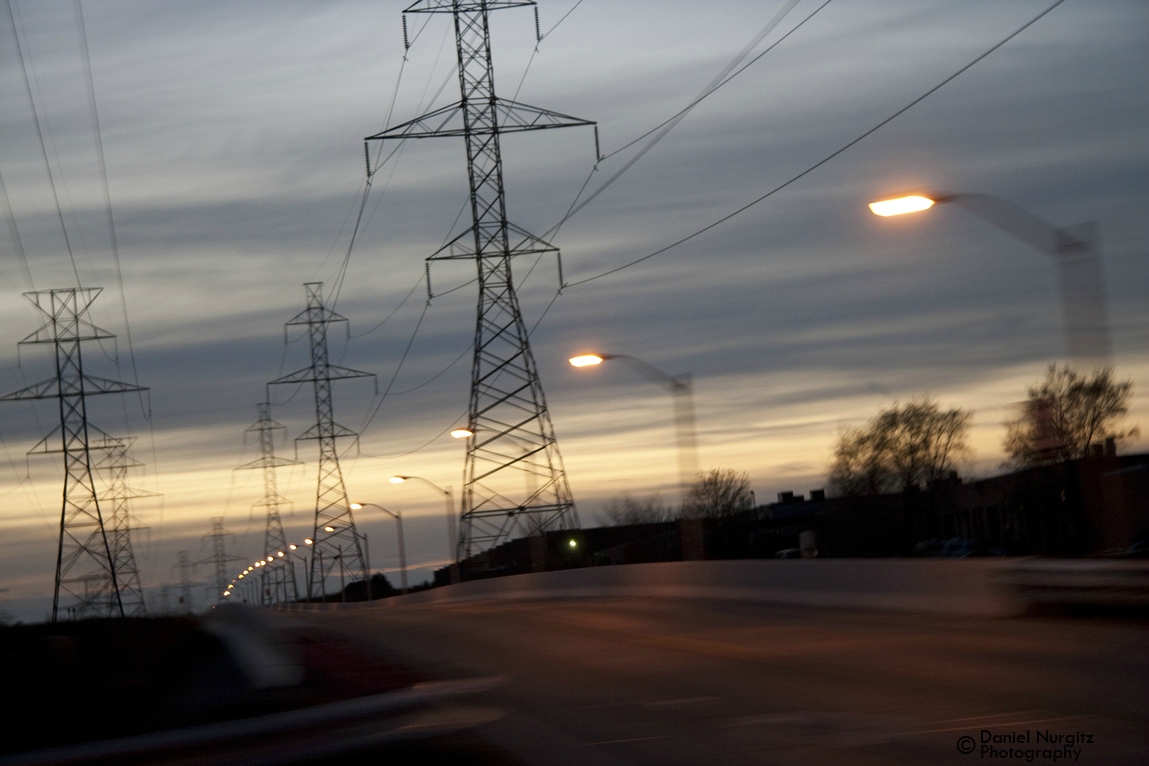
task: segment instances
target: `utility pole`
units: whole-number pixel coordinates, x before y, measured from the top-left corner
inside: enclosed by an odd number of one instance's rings
[[[145,616],[146,607],[131,539],[133,529],[141,528],[135,525],[129,509],[129,500],[154,496],[154,493],[129,487],[126,481],[127,469],[144,465],[127,454],[136,437],[114,438],[105,436],[102,448],[106,450],[106,456],[94,467],[109,474],[108,488],[99,498],[110,503],[111,549],[113,563],[120,589],[121,599],[126,616]]]
[[[266,509],[266,524],[263,556],[277,556],[273,569],[275,573],[275,586],[272,592],[272,602],[292,600],[299,600],[293,571],[288,575],[289,566],[286,557],[288,547],[280,513],[281,506],[290,504],[288,500],[278,494],[275,468],[287,465],[299,465],[300,461],[277,457],[274,453],[274,431],[286,428],[270,417],[270,402],[257,404],[258,420],[246,431],[259,433],[260,458],[241,466],[236,470],[262,468],[265,488],[264,497],[252,506]]]
[[[306,283],[307,308],[289,321],[286,326],[307,326],[310,341],[311,365],[272,381],[269,385],[313,382],[316,417],[316,424],[299,436],[297,440],[317,440],[319,445],[319,465],[311,563],[308,579],[308,596],[312,598],[313,588],[318,587],[321,599],[326,597],[326,578],[338,561],[341,573],[345,568],[361,574],[366,583],[368,575],[360,538],[355,526],[339,462],[336,442],[339,437],[358,437],[357,433],[334,422],[331,382],[335,380],[370,377],[374,374],[329,364],[327,331],[330,324],[349,321],[325,306],[322,293],[322,283]]]
[[[370,137],[366,141],[460,136],[465,140],[473,226],[427,259],[476,261],[479,290],[467,430],[471,432],[466,451],[458,555],[460,559],[520,536],[580,526],[520,308],[511,271],[511,258],[527,254],[559,253],[555,247],[507,221],[500,144],[501,134],[595,124],[588,121],[496,97],[488,20],[490,10],[535,4],[526,0],[418,0],[404,13],[450,13],[454,19],[461,101]]]
[[[59,400],[59,426],[30,450],[29,454],[64,454],[65,472],[52,613],[52,621],[57,622],[61,606],[61,592],[78,600],[78,606],[65,608],[77,617],[102,616],[125,616],[112,548],[101,511],[93,477],[92,447],[89,442],[90,427],[87,417],[87,397],[96,394],[121,393],[146,390],[140,386],[86,375],[83,370],[81,342],[110,339],[116,336],[95,326],[88,318],[88,309],[103,288],[69,288],[26,293],[25,297],[47,318],[47,322],[19,344],[52,344],[55,350],[55,376],[0,398],[6,401],[55,398]],[[56,433],[60,437],[59,448],[50,447]]]

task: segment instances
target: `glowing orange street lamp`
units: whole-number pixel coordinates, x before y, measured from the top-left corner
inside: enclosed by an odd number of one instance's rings
[[[937,200],[922,195],[908,195],[869,203],[870,210],[877,215],[886,217],[922,211],[928,209],[934,205]]]
[[[585,354],[569,358],[568,362],[574,367],[578,368],[598,365],[607,359],[612,358],[611,355]]]

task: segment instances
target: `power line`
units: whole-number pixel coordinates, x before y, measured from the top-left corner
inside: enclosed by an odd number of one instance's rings
[[[396,368],[389,382],[387,387],[379,397],[377,402],[374,406],[363,425],[360,429],[360,433],[366,430],[374,419],[394,384],[413,345],[430,304],[428,301],[424,306],[415,327]]]
[[[35,291],[33,279],[17,225],[15,215],[10,203],[1,171],[0,174],[0,201],[3,205],[10,236],[28,292]]]
[[[683,116],[700,103],[739,75],[770,52],[832,2],[832,0],[827,0],[772,44],[744,65],[731,73],[715,85],[709,88],[684,108],[666,120],[614,151],[604,155],[602,159],[608,159],[622,152],[676,119]]]
[[[49,183],[55,203],[56,210],[78,289],[82,285],[60,203],[48,156],[42,128],[32,91],[31,84],[17,27],[16,19],[11,6],[11,0],[5,0],[5,5],[11,25],[32,115],[36,129]]]
[[[375,325],[362,333],[350,334],[349,339],[359,338],[371,334],[379,329],[391,319],[408,301],[423,282],[423,276],[419,277],[413,286],[399,303],[385,318]]]
[[[573,13],[584,0],[579,0],[545,33],[539,32],[539,14],[537,5],[534,7],[537,41],[525,67],[522,76],[511,100],[516,101],[535,57],[539,51],[539,44],[549,35]]]
[[[675,115],[651,131],[658,131],[651,140],[588,197],[580,203],[573,205],[564,218],[550,230],[544,233],[544,238],[557,233],[565,221],[584,208],[624,174],[669,133],[700,102],[723,85],[733,69],[771,32],[801,0],[789,0],[786,6],[779,11],[711,82],[694,101]],[[626,146],[633,145],[640,137]],[[763,55],[775,46],[771,46]]]
[[[83,55],[85,79],[91,119],[97,151],[97,158],[115,274],[120,295],[120,302],[125,328],[125,334],[132,371],[132,381],[138,385],[139,378],[130,323],[114,217],[111,201],[107,169],[92,69],[81,0],[75,0],[74,5],[79,43]],[[141,408],[146,420],[151,420],[151,413],[145,406],[143,392],[140,396]],[[154,434],[153,436],[153,460],[154,458]]]
[[[554,32],[556,28],[566,20],[581,4],[584,0],[578,0],[547,32],[541,34],[539,37],[540,42]]]
[[[341,293],[342,285],[349,267],[350,259],[361,227],[370,223],[382,202],[382,197],[394,175],[394,168],[384,184],[375,206],[365,222],[363,216],[375,176],[379,168],[402,150],[406,142],[400,142],[385,158],[377,159],[375,166],[371,167],[368,154],[368,176],[365,182],[359,209],[345,256],[337,274],[331,300],[332,309],[336,308]],[[384,131],[390,126],[407,59],[404,54],[383,127]],[[439,97],[454,73],[450,73],[431,98],[432,101]],[[430,74],[421,99],[425,99],[431,81]],[[429,23],[428,18],[416,35],[416,40]],[[345,221],[340,233],[346,225]]]
[[[1027,22],[964,66],[888,117],[821,160],[752,201],[702,228],[651,253],[620,266],[591,277],[567,284],[566,287],[578,286],[607,276],[631,267],[677,247],[728,221],[789,186],[840,155],[891,122],[993,53],[1065,1],[1057,0],[1053,4]]]

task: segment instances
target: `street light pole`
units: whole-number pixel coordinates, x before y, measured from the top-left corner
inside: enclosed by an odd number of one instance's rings
[[[448,534],[450,567],[449,568],[451,585],[459,582],[458,555],[458,546],[455,511],[452,492],[450,487],[444,488],[421,476],[396,475],[390,478],[390,482],[394,484],[401,484],[408,480],[418,480],[444,495]]]
[[[403,527],[401,514],[392,511],[380,505],[369,503],[365,504],[359,503],[351,503],[349,507],[353,510],[359,510],[365,507],[372,507],[381,511],[395,519],[397,526],[397,538],[400,568],[401,578],[401,593],[406,594],[408,591],[408,582]]]
[[[665,388],[672,396],[675,420],[678,452],[680,494],[684,507],[691,486],[697,475],[698,469],[695,413],[693,401],[693,382],[690,374],[671,376],[643,360],[633,356],[616,354],[586,354],[569,358],[569,363],[575,367],[593,366],[609,360],[618,360],[648,379]]]
[[[969,193],[911,195],[870,203],[869,207],[874,214],[885,217],[927,210],[935,204],[954,203],[964,208],[1051,258],[1058,266],[1064,331],[1067,355],[1073,365],[1087,368],[1109,366],[1111,357],[1108,323],[1100,256],[1096,246],[1098,236],[1096,222],[1068,227],[1056,227],[1008,201],[990,195]]]
[[[373,600],[372,585],[372,577],[370,564],[369,547],[369,542],[366,534],[360,532],[359,536],[363,538],[364,544],[364,551],[365,565],[367,573],[366,583],[367,601]]]

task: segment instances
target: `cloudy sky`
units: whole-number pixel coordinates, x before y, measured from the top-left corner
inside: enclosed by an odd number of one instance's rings
[[[1065,359],[1056,271],[1049,259],[954,204],[902,219],[877,219],[864,206],[872,198],[912,189],[986,193],[1011,201],[1057,226],[1099,223],[1116,371],[1136,381],[1132,419],[1149,430],[1148,216],[1149,192],[1149,7],[1136,0],[1068,0],[932,95],[815,170],[723,224],[630,268],[599,276],[696,233],[826,159],[963,68],[1050,6],[1054,0],[867,0],[801,0],[744,59],[738,56],[790,3],[779,0],[680,2],[542,0],[538,45],[530,8],[492,14],[496,82],[499,95],[597,122],[604,159],[595,170],[594,132],[584,127],[507,136],[503,148],[509,219],[537,235],[553,230],[571,207],[646,153],[553,234],[569,287],[561,292],[554,257],[515,262],[523,309],[571,483],[584,525],[594,524],[604,501],[625,493],[674,499],[677,468],[671,407],[666,393],[620,364],[576,372],[564,360],[588,349],[638,356],[668,373],[694,376],[701,465],[746,471],[759,499],[822,487],[835,438],[895,401],[929,392],[944,405],[974,409],[972,477],[1000,471],[1002,423],[1050,362]],[[271,379],[308,365],[306,340],[282,325],[305,305],[304,282],[324,281],[351,331],[332,333],[332,360],[379,376],[335,385],[336,420],[363,433],[342,462],[350,496],[404,512],[413,582],[447,559],[443,500],[425,485],[386,483],[393,473],[417,474],[460,494],[463,450],[445,431],[465,418],[475,303],[468,264],[435,264],[428,308],[423,259],[469,223],[458,219],[467,191],[462,139],[409,142],[379,169],[336,296],[364,179],[363,137],[458,99],[452,26],[446,16],[408,16],[412,48],[404,55],[401,13],[408,0],[185,3],[127,0],[82,4],[120,265],[114,260],[74,0],[1,0],[0,10],[0,170],[8,197],[0,253],[0,394],[52,375],[47,349],[16,344],[40,325],[23,292],[82,285],[104,287],[90,317],[119,338],[84,350],[89,373],[148,385],[149,395],[93,399],[90,419],[107,432],[137,436],[132,484],[160,496],[138,502],[137,558],[155,606],[163,583],[178,583],[177,551],[206,560],[210,518],[223,515],[236,556],[258,556],[264,523],[250,508],[263,495],[261,472],[233,470],[258,456],[247,429]],[[59,460],[24,455],[55,423],[54,403],[0,403],[1,605],[22,619],[43,619],[50,604],[62,478]],[[306,534],[315,492],[315,443],[301,442],[300,467],[280,470],[280,491],[294,502],[288,537]],[[310,392],[276,388],[272,415],[286,426],[276,450],[295,457],[294,438],[314,421]],[[685,108],[736,61],[744,65],[813,13],[808,22],[699,104],[655,145],[639,137]],[[392,521],[367,509],[357,520],[371,541],[373,564],[397,580]]]

